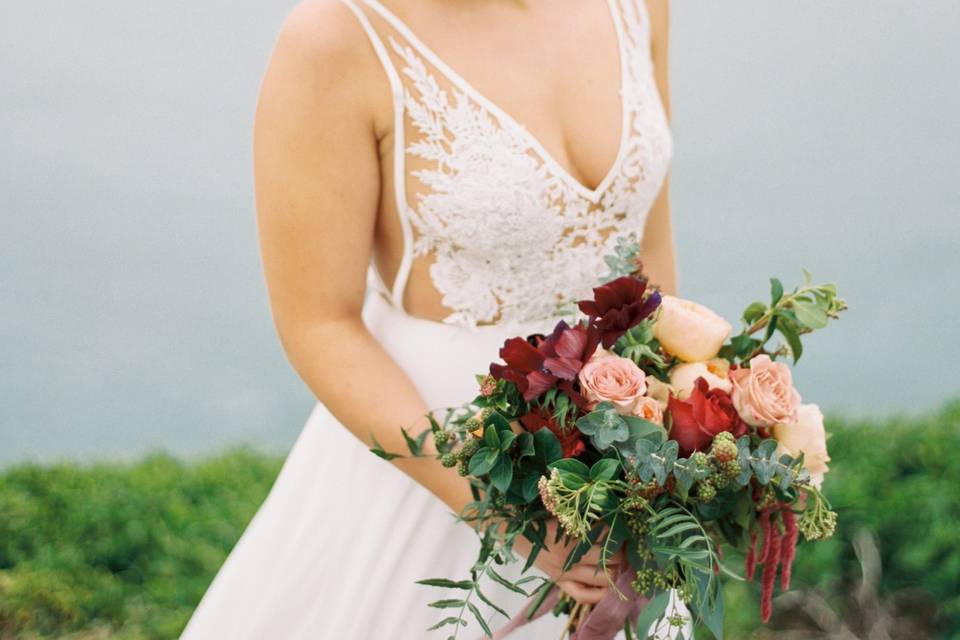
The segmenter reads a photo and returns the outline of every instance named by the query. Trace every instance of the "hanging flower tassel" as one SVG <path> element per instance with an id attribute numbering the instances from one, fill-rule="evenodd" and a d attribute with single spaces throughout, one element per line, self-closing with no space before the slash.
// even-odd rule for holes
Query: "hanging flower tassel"
<path id="1" fill-rule="evenodd" d="M 792 571 L 792 566 L 796 553 L 796 547 L 799 533 L 796 522 L 796 517 L 789 505 L 785 505 L 782 511 L 782 515 L 785 531 L 783 542 L 783 548 L 781 552 L 781 590 L 786 591 L 790 588 L 790 584 Z"/>
<path id="2" fill-rule="evenodd" d="M 781 558 L 782 540 L 779 529 L 775 524 L 768 521 L 767 529 L 769 543 L 765 542 L 765 550 L 763 562 L 764 566 L 762 575 L 761 590 L 761 605 L 760 610 L 762 623 L 768 622 L 772 614 L 772 600 L 778 566 Z"/>

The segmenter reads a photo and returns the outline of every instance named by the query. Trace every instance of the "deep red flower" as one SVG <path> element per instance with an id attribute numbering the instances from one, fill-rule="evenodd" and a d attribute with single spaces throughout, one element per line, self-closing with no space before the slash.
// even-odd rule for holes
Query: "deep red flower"
<path id="1" fill-rule="evenodd" d="M 514 383 L 523 395 L 524 399 L 529 401 L 553 387 L 556 382 L 556 378 L 542 370 L 546 355 L 529 341 L 523 338 L 516 337 L 508 339 L 498 353 L 506 364 L 491 363 L 489 370 L 491 376 L 498 380 L 504 379 Z"/>
<path id="2" fill-rule="evenodd" d="M 585 363 L 593 354 L 599 344 L 599 332 L 595 327 L 578 324 L 572 327 L 561 319 L 550 336 L 532 336 L 528 339 L 516 337 L 507 340 L 499 353 L 506 364 L 491 363 L 489 372 L 496 379 L 506 379 L 517 385 L 525 400 L 531 401 L 561 382 L 562 389 L 579 405 L 582 400 L 574 389 L 572 383 Z"/>
<path id="3" fill-rule="evenodd" d="M 747 426 L 740 417 L 734 406 L 729 394 L 719 389 L 710 389 L 706 380 L 701 377 L 696 380 L 693 390 L 688 401 L 683 401 L 671 395 L 668 402 L 668 409 L 672 422 L 669 438 L 678 441 L 681 455 L 688 456 L 695 451 L 704 451 L 709 448 L 715 435 L 727 430 L 737 437 L 747 434 Z"/>
<path id="4" fill-rule="evenodd" d="M 534 433 L 545 427 L 554 433 L 560 441 L 564 458 L 578 457 L 585 449 L 585 444 L 582 439 L 582 435 L 576 427 L 571 425 L 564 429 L 558 425 L 550 414 L 539 407 L 534 407 L 530 412 L 520 418 L 520 422 L 527 431 Z"/>
<path id="5" fill-rule="evenodd" d="M 595 327 L 578 323 L 573 327 L 569 327 L 566 322 L 561 320 L 550 337 L 545 342 L 543 346 L 544 351 L 547 355 L 543 364 L 545 370 L 560 379 L 570 381 L 575 380 L 583 366 L 595 352 L 600 342 L 600 333 Z"/>
<path id="6" fill-rule="evenodd" d="M 647 279 L 630 276 L 623 276 L 593 289 L 594 299 L 578 301 L 578 308 L 591 318 L 591 324 L 599 328 L 604 348 L 609 348 L 630 329 L 648 317 L 659 307 L 661 300 L 660 292 L 653 290 L 645 296 L 647 289 Z"/>

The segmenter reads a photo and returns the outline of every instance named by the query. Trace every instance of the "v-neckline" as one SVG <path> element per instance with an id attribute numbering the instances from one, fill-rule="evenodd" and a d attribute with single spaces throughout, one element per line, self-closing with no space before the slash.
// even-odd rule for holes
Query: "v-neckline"
<path id="1" fill-rule="evenodd" d="M 599 200 L 619 172 L 626 150 L 629 131 L 629 104 L 626 97 L 627 85 L 627 71 L 629 63 L 621 17 L 614 4 L 616 0 L 607 0 L 607 5 L 613 22 L 616 35 L 620 76 L 619 87 L 621 118 L 619 146 L 613 163 L 597 186 L 591 189 L 566 169 L 529 129 L 487 97 L 441 59 L 433 50 L 420 40 L 404 22 L 377 0 L 362 0 L 386 20 L 439 71 L 485 109 L 496 117 L 502 126 L 511 127 L 520 132 L 546 165 L 551 167 L 556 175 L 581 195 L 594 203 Z"/>

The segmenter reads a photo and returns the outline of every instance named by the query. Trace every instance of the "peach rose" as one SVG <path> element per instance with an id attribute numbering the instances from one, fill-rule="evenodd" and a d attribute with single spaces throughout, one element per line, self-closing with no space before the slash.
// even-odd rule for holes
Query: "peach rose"
<path id="1" fill-rule="evenodd" d="M 719 357 L 703 362 L 682 363 L 673 367 L 669 372 L 670 383 L 674 390 L 676 396 L 683 400 L 688 399 L 694 387 L 694 383 L 699 377 L 703 377 L 711 389 L 719 389 L 728 393 L 732 390 L 732 385 L 729 379 L 729 362 Z"/>
<path id="2" fill-rule="evenodd" d="M 658 400 L 652 397 L 646 396 L 639 398 L 632 414 L 641 418 L 658 425 L 663 426 L 663 420 L 664 408 Z"/>
<path id="3" fill-rule="evenodd" d="M 653 334 L 667 352 L 686 362 L 695 362 L 708 360 L 716 356 L 724 342 L 732 332 L 732 325 L 723 318 L 704 306 L 666 294 L 662 299 L 659 315 L 653 327 Z"/>
<path id="4" fill-rule="evenodd" d="M 747 423 L 756 427 L 772 427 L 778 424 L 789 424 L 795 422 L 801 398 L 793 386 L 791 370 L 785 364 L 773 362 L 767 354 L 760 354 L 751 359 L 749 368 L 737 369 L 730 374 L 733 390 L 731 395 L 735 406 L 742 419 Z"/>
<path id="5" fill-rule="evenodd" d="M 646 377 L 647 387 L 647 391 L 646 396 L 654 399 L 660 404 L 663 409 L 666 409 L 670 395 L 674 393 L 672 386 L 652 376 Z"/>
<path id="6" fill-rule="evenodd" d="M 609 355 L 591 359 L 581 370 L 578 375 L 583 394 L 592 406 L 604 401 L 612 402 L 619 414 L 632 414 L 637 403 L 647 390 L 646 375 L 633 361 L 616 355 Z"/>
<path id="7" fill-rule="evenodd" d="M 819 488 L 822 483 L 824 475 L 829 469 L 827 463 L 830 459 L 827 450 L 823 415 L 818 406 L 813 404 L 800 405 L 797 411 L 796 421 L 791 424 L 780 424 L 773 427 L 773 434 L 778 443 L 781 452 L 797 458 L 802 451 L 804 455 L 804 467 L 810 472 L 812 483 Z"/>

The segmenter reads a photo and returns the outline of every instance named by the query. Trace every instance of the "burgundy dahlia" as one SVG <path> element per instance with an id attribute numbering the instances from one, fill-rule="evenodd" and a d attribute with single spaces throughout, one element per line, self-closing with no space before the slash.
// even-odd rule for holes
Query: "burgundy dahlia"
<path id="1" fill-rule="evenodd" d="M 557 385 L 579 405 L 583 401 L 572 385 L 580 370 L 594 353 L 600 342 L 599 333 L 596 327 L 580 324 L 571 327 L 562 319 L 549 337 L 533 336 L 529 340 L 517 337 L 506 340 L 499 353 L 506 364 L 491 363 L 489 372 L 496 379 L 506 379 L 517 385 L 525 400 L 530 401 Z"/>
<path id="2" fill-rule="evenodd" d="M 651 290 L 647 295 L 647 279 L 630 276 L 623 276 L 593 289 L 594 299 L 578 301 L 578 308 L 591 318 L 591 324 L 597 327 L 601 334 L 603 348 L 609 348 L 630 329 L 649 317 L 660 306 L 661 298 L 659 291 Z"/>

